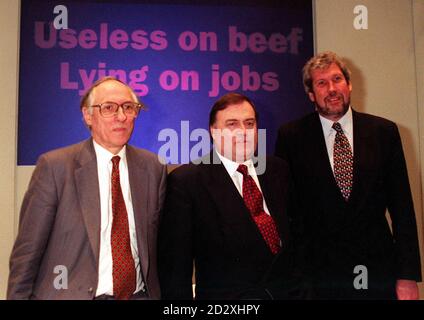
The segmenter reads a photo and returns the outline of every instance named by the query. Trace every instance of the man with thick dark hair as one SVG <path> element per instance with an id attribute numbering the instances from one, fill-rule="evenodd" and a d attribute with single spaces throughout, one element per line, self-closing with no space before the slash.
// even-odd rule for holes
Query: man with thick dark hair
<path id="1" fill-rule="evenodd" d="M 158 251 L 159 276 L 164 299 L 193 299 L 192 285 L 193 261 L 195 272 L 195 299 L 293 299 L 300 298 L 299 274 L 297 274 L 295 257 L 296 245 L 293 234 L 300 224 L 290 218 L 294 210 L 290 176 L 286 162 L 276 157 L 259 160 L 255 168 L 253 159 L 258 143 L 257 112 L 252 102 L 245 96 L 235 93 L 230 93 L 217 100 L 210 113 L 209 129 L 214 143 L 214 150 L 197 164 L 184 165 L 174 170 L 169 177 L 164 212 L 159 228 Z"/>

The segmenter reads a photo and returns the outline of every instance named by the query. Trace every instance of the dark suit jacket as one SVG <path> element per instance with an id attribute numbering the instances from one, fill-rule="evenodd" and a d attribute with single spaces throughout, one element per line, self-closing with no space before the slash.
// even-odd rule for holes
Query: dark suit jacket
<path id="1" fill-rule="evenodd" d="M 11 255 L 7 299 L 93 299 L 96 292 L 98 277 L 100 237 L 100 200 L 96 157 L 92 139 L 44 154 L 39 159 L 21 207 L 19 232 Z M 166 176 L 166 168 L 159 163 L 157 156 L 147 151 L 128 146 L 126 152 L 137 236 L 137 243 L 143 279 L 146 283 L 148 298 L 160 299 L 160 290 L 157 273 L 156 254 L 157 227 L 164 196 Z M 59 275 L 55 269 L 56 266 L 64 266 L 67 270 L 68 289 L 55 290 L 54 281 Z"/>
<path id="2" fill-rule="evenodd" d="M 296 295 L 297 278 L 293 253 L 294 247 L 291 234 L 291 225 L 296 223 L 289 218 L 291 208 L 289 171 L 286 163 L 279 158 L 267 158 L 265 174 L 258 176 L 266 203 L 276 223 L 283 244 L 280 253 L 274 257 L 270 252 L 231 178 L 222 164 L 195 164 L 184 165 L 174 170 L 168 177 L 168 185 L 164 211 L 159 228 L 158 253 L 159 273 L 163 299 L 192 299 L 192 273 L 194 259 L 196 283 L 196 299 L 288 299 Z"/>
<path id="3" fill-rule="evenodd" d="M 307 246 L 307 262 L 305 266 L 315 289 L 317 298 L 394 298 L 395 279 L 410 279 L 419 281 L 421 277 L 420 261 L 415 216 L 405 161 L 398 129 L 395 123 L 378 117 L 353 111 L 354 158 L 353 189 L 347 204 L 343 199 L 333 175 L 318 114 L 314 113 L 280 128 L 276 148 L 276 154 L 287 160 L 293 175 L 297 193 L 301 200 Z M 353 271 L 356 265 L 364 265 L 368 271 L 368 290 L 355 290 L 353 284 L 356 276 L 364 274 Z M 384 214 L 388 208 L 392 222 L 393 235 Z"/>

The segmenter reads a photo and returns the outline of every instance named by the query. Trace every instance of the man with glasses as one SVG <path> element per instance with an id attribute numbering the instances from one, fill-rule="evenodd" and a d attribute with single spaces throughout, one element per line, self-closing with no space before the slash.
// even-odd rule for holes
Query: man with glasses
<path id="1" fill-rule="evenodd" d="M 80 103 L 84 120 L 91 132 L 91 138 L 77 144 L 43 154 L 39 159 L 31 180 L 21 208 L 19 231 L 11 256 L 7 298 L 12 299 L 160 299 L 160 290 L 156 268 L 156 237 L 158 216 L 162 206 L 166 177 L 166 167 L 160 164 L 157 156 L 147 151 L 127 145 L 133 131 L 135 121 L 142 106 L 131 88 L 115 78 L 107 77 L 96 82 L 87 92 Z"/>

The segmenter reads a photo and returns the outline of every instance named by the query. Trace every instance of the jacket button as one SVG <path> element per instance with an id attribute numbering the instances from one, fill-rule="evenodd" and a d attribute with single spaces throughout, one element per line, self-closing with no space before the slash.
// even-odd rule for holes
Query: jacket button
<path id="1" fill-rule="evenodd" d="M 89 293 L 92 293 L 94 291 L 92 287 L 91 286 L 88 290 Z"/>

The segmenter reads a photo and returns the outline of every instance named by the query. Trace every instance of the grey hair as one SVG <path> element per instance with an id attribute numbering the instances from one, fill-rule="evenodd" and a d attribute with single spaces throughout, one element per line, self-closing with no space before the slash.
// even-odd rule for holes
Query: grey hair
<path id="1" fill-rule="evenodd" d="M 134 101 L 141 104 L 139 98 L 132 88 L 122 81 L 115 77 L 111 76 L 107 76 L 100 79 L 95 82 L 86 92 L 82 98 L 80 103 L 80 107 L 81 111 L 84 107 L 88 108 L 89 113 L 92 114 L 92 106 L 93 94 L 96 88 L 101 84 L 107 81 L 116 81 L 126 86 L 130 91 L 132 97 Z"/>
<path id="2" fill-rule="evenodd" d="M 335 63 L 341 70 L 348 84 L 350 83 L 350 77 L 351 73 L 344 61 L 335 53 L 331 51 L 327 51 L 320 53 L 310 59 L 304 66 L 302 70 L 303 78 L 303 83 L 306 94 L 313 92 L 312 81 L 312 77 L 311 75 L 312 71 L 318 69 L 323 70 L 328 68 L 331 64 Z"/>

